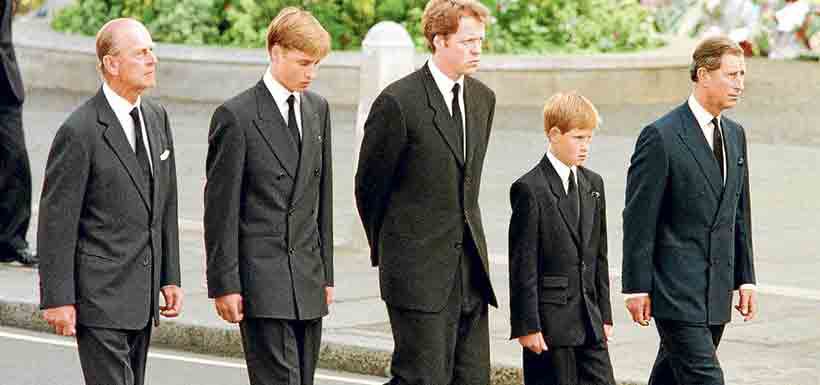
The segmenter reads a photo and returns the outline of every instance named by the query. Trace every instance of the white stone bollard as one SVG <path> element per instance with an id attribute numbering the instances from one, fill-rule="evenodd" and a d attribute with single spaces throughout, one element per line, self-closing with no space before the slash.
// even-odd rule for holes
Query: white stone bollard
<path id="1" fill-rule="evenodd" d="M 390 21 L 383 21 L 373 26 L 368 32 L 362 44 L 362 53 L 360 71 L 360 93 L 355 127 L 353 168 L 355 173 L 358 164 L 359 152 L 363 136 L 364 125 L 370 110 L 373 101 L 386 86 L 415 70 L 414 64 L 415 48 L 411 37 L 401 24 Z M 350 245 L 355 249 L 366 250 L 368 245 L 361 222 L 357 214 L 352 225 L 352 232 Z"/>

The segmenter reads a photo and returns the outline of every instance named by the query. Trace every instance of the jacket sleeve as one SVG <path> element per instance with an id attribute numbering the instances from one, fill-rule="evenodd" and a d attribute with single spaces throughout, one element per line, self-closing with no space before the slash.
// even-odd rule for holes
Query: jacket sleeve
<path id="1" fill-rule="evenodd" d="M 653 260 L 656 232 L 667 179 L 668 161 L 662 138 L 656 127 L 650 125 L 643 129 L 637 140 L 635 150 L 632 156 L 627 176 L 625 203 L 623 214 L 623 255 L 622 278 L 623 293 L 651 293 L 653 286 Z"/>
<path id="2" fill-rule="evenodd" d="M 608 258 L 608 248 L 606 206 L 606 202 L 603 181 L 599 179 L 599 183 L 600 194 L 598 203 L 599 209 L 600 232 L 599 245 L 597 260 L 596 283 L 598 296 L 598 306 L 601 313 L 603 324 L 613 324 L 610 297 L 610 284 Z"/>
<path id="3" fill-rule="evenodd" d="M 379 264 L 378 244 L 379 234 L 392 187 L 394 183 L 395 173 L 406 144 L 406 127 L 402 112 L 396 100 L 386 93 L 382 93 L 374 102 L 364 126 L 364 135 L 360 151 L 357 170 L 355 177 L 355 192 L 357 207 L 371 250 L 371 261 L 374 267 Z"/>
<path id="4" fill-rule="evenodd" d="M 204 194 L 204 235 L 206 248 L 208 296 L 212 298 L 235 293 L 241 293 L 241 284 L 239 272 L 239 248 L 238 244 L 239 230 L 239 215 L 241 203 L 241 187 L 243 182 L 244 164 L 246 145 L 244 132 L 235 115 L 223 105 L 214 112 L 211 122 L 208 140 L 208 152 L 206 160 L 206 182 Z"/>
<path id="5" fill-rule="evenodd" d="M 526 184 L 517 182 L 512 185 L 510 192 L 510 200 L 512 208 L 509 230 L 509 267 L 511 339 L 527 335 L 541 331 L 540 318 L 538 310 L 539 303 L 538 294 L 538 280 L 540 275 L 538 267 L 539 251 L 539 209 L 534 194 Z"/>
<path id="6" fill-rule="evenodd" d="M 175 159 L 176 158 L 173 138 L 167 114 L 164 108 L 161 108 L 164 124 L 166 137 L 168 141 L 168 150 L 170 155 L 167 160 L 169 164 L 168 187 L 166 205 L 164 209 L 164 216 L 162 224 L 163 244 L 163 256 L 160 277 L 160 283 L 161 287 L 169 285 L 181 286 L 181 280 L 179 256 L 179 235 L 178 212 L 178 187 Z"/>
<path id="7" fill-rule="evenodd" d="M 65 122 L 59 130 L 53 141 L 47 162 L 39 210 L 37 237 L 40 260 L 39 268 L 41 296 L 40 309 L 46 309 L 76 303 L 75 270 L 79 225 L 91 166 L 90 139 L 81 137 L 79 130 Z"/>
<path id="8" fill-rule="evenodd" d="M 331 124 L 329 105 L 325 104 L 326 113 L 323 128 L 323 140 L 322 144 L 323 158 L 321 179 L 320 184 L 320 201 L 318 214 L 320 234 L 322 243 L 321 255 L 324 264 L 325 286 L 334 286 L 333 246 L 333 222 L 332 157 Z"/>
<path id="9" fill-rule="evenodd" d="M 744 284 L 756 284 L 755 271 L 753 261 L 753 252 L 750 196 L 749 177 L 749 161 L 747 153 L 747 143 L 742 127 L 738 126 L 743 149 L 742 154 L 744 162 L 741 192 L 738 202 L 735 221 L 735 269 L 734 288 L 737 289 Z"/>

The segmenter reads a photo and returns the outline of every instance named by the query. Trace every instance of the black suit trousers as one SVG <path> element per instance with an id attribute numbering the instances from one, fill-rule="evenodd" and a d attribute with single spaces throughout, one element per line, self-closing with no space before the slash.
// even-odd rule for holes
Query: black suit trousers
<path id="1" fill-rule="evenodd" d="M 322 324 L 322 318 L 307 320 L 293 320 L 250 317 L 239 323 L 248 371 L 250 385 L 312 385 L 320 351 Z"/>
<path id="2" fill-rule="evenodd" d="M 391 385 L 482 385 L 489 384 L 490 374 L 490 363 L 487 291 L 484 287 L 482 273 L 476 268 L 476 264 L 480 263 L 472 248 L 466 247 L 461 255 L 460 268 L 446 305 L 440 312 L 432 313 L 403 309 L 387 305 L 395 345 L 391 365 Z"/>
<path id="3" fill-rule="evenodd" d="M 22 109 L 20 105 L 0 104 L 0 257 L 8 256 L 17 250 L 27 247 L 26 237 L 31 215 L 32 184 L 29 160 L 26 148 L 22 126 Z"/>
<path id="4" fill-rule="evenodd" d="M 724 325 L 707 325 L 703 323 L 693 323 L 656 319 L 656 324 L 660 339 L 659 351 L 649 379 L 649 385 L 724 385 L 723 373 L 716 355 L 716 351 L 724 330 Z"/>
<path id="5" fill-rule="evenodd" d="M 150 321 L 145 328 L 137 330 L 126 330 L 89 327 L 81 324 L 77 325 L 77 339 L 79 355 L 86 385 L 143 385 L 145 381 L 145 371 L 152 328 Z"/>
<path id="6" fill-rule="evenodd" d="M 526 348 L 523 349 L 523 369 L 525 385 L 615 385 L 613 370 L 606 342 L 602 341 L 596 342 L 586 341 L 589 343 L 579 346 L 571 346 L 551 347 L 539 355 Z"/>

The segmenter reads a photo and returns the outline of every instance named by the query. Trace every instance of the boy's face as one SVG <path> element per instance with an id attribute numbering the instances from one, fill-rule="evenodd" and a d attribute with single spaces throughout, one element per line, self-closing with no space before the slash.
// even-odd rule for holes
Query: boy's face
<path id="1" fill-rule="evenodd" d="M 550 151 L 562 162 L 568 166 L 581 166 L 588 159 L 590 146 L 593 135 L 593 128 L 574 128 L 562 134 L 558 127 L 552 127 L 548 133 L 548 137 L 550 144 Z"/>
<path id="2" fill-rule="evenodd" d="M 284 49 L 277 45 L 271 48 L 270 54 L 271 64 L 271 70 L 273 77 L 291 92 L 301 92 L 308 88 L 313 80 L 316 78 L 316 73 L 319 65 L 320 59 L 298 50 L 292 49 Z"/>

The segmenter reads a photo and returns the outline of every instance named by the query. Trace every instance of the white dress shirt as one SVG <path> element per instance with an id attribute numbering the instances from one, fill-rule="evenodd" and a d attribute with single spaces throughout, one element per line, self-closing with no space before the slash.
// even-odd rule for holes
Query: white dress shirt
<path id="1" fill-rule="evenodd" d="M 715 127 L 713 125 L 711 121 L 715 117 L 704 108 L 696 99 L 692 93 L 688 100 L 688 105 L 693 113 L 705 137 L 710 149 L 714 150 L 713 136 Z M 648 296 L 648 293 L 634 293 L 624 295 L 625 300 L 637 297 Z M 752 284 L 742 284 L 739 289 L 748 289 L 755 290 L 757 285 Z M 723 169 L 726 170 L 726 151 L 725 140 L 724 138 L 723 165 Z M 724 185 L 726 180 L 726 172 L 724 172 L 723 177 Z M 721 139 L 723 137 L 724 132 L 721 132 Z M 718 115 L 718 122 L 720 122 L 720 115 Z"/>
<path id="2" fill-rule="evenodd" d="M 271 67 L 269 66 L 266 70 L 263 76 L 263 82 L 273 98 L 286 125 L 288 122 L 288 115 L 289 105 L 287 101 L 288 97 L 292 94 L 295 98 L 294 105 L 294 111 L 297 125 L 300 137 L 302 136 L 301 105 L 301 93 L 297 92 L 291 92 L 273 77 L 271 73 Z"/>
<path id="3" fill-rule="evenodd" d="M 568 166 L 557 158 L 552 152 L 548 150 L 547 153 L 547 157 L 551 164 L 558 174 L 562 182 L 564 189 L 565 193 L 568 193 L 568 188 L 569 178 L 570 172 L 572 172 L 577 186 L 577 167 L 573 165 L 574 166 Z"/>
<path id="4" fill-rule="evenodd" d="M 715 128 L 711 121 L 716 117 L 704 109 L 692 94 L 688 100 L 688 104 L 694 115 L 702 131 L 711 150 L 714 151 L 713 135 Z M 723 164 L 723 170 L 726 170 L 726 152 L 725 139 L 724 137 L 723 158 L 721 161 Z M 726 174 L 724 171 L 723 177 L 724 185 L 726 180 Z M 718 121 L 718 125 L 720 125 L 720 115 L 717 116 Z M 725 132 L 721 131 L 721 137 L 722 139 Z M 718 128 L 722 130 L 722 126 Z"/>
<path id="5" fill-rule="evenodd" d="M 139 116 L 141 122 L 143 143 L 147 154 L 152 175 L 153 175 L 153 163 L 149 143 L 150 138 L 147 135 L 147 125 L 140 107 L 141 97 L 137 97 L 135 104 L 130 103 L 111 89 L 107 83 L 103 81 L 103 93 L 124 131 L 126 137 L 130 145 L 131 149 L 135 151 L 135 140 L 134 123 L 130 113 L 136 106 L 138 108 Z"/>
<path id="6" fill-rule="evenodd" d="M 466 117 L 464 106 L 464 76 L 462 75 L 455 81 L 451 79 L 438 68 L 431 57 L 427 62 L 432 75 L 437 86 L 442 95 L 449 112 L 452 117 L 452 106 L 453 92 L 452 88 L 457 83 L 460 85 L 458 98 L 462 119 L 462 147 L 466 153 Z"/>

